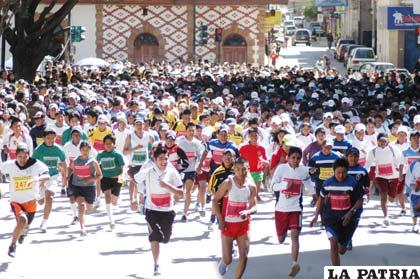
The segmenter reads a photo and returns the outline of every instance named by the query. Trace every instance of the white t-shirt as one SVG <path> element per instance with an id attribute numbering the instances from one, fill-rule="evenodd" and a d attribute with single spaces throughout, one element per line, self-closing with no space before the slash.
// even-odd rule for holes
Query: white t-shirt
<path id="1" fill-rule="evenodd" d="M 395 179 L 399 177 L 399 173 L 398 171 L 399 165 L 404 164 L 404 158 L 401 152 L 396 148 L 389 145 L 384 148 L 378 147 L 373 149 L 369 151 L 366 163 L 365 168 L 369 170 L 371 166 L 376 165 L 376 177 L 387 179 Z"/>
<path id="2" fill-rule="evenodd" d="M 14 202 L 21 203 L 30 202 L 28 201 L 36 200 L 40 197 L 40 193 L 39 182 L 34 182 L 28 185 L 27 183 L 28 181 L 45 174 L 48 175 L 49 171 L 48 166 L 38 160 L 33 159 L 36 161 L 31 165 L 24 169 L 20 169 L 17 164 L 15 160 L 10 160 L 1 164 L 1 172 L 10 176 L 9 190 L 10 192 L 10 200 Z"/>
<path id="3" fill-rule="evenodd" d="M 73 161 L 73 160 L 81 155 L 80 148 L 80 142 L 76 147 L 71 140 L 63 146 L 63 150 L 66 156 L 67 160 L 67 164 L 70 165 L 71 161 Z M 94 158 L 96 158 L 96 157 L 98 153 L 93 147 L 90 152 L 90 156 Z"/>
<path id="4" fill-rule="evenodd" d="M 200 141 L 194 138 L 191 142 L 184 136 L 183 136 L 179 138 L 178 137 L 177 142 L 180 148 L 185 152 L 187 156 L 189 161 L 189 165 L 187 169 L 183 171 L 186 172 L 194 172 L 196 169 L 196 165 L 198 161 L 201 157 L 201 153 L 202 149 Z"/>
<path id="5" fill-rule="evenodd" d="M 280 164 L 276 169 L 273 175 L 271 183 L 272 185 L 273 191 L 279 191 L 279 198 L 276 203 L 275 210 L 281 212 L 287 212 L 302 211 L 301 197 L 303 190 L 303 186 L 309 188 L 313 188 L 314 184 L 311 180 L 309 172 L 309 167 L 304 166 L 300 166 L 294 169 L 287 163 L 283 164 Z M 287 188 L 289 181 L 292 185 L 288 190 Z"/>
<path id="6" fill-rule="evenodd" d="M 164 171 L 159 170 L 155 164 L 149 168 L 142 170 L 138 173 L 134 177 L 136 181 L 139 185 L 145 185 L 147 199 L 146 197 L 145 208 L 148 209 L 157 211 L 168 212 L 173 210 L 173 194 L 168 190 L 160 186 L 160 180 L 161 180 L 175 187 L 178 187 L 183 185 L 180 175 L 176 169 L 168 166 Z"/>

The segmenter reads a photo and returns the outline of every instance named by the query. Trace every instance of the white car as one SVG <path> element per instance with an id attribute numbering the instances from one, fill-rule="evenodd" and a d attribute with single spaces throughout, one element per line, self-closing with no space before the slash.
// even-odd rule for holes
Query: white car
<path id="1" fill-rule="evenodd" d="M 349 70 L 358 71 L 361 65 L 370 62 L 376 62 L 376 57 L 373 49 L 369 47 L 359 47 L 352 50 L 348 58 L 347 65 L 347 70 Z"/>
<path id="2" fill-rule="evenodd" d="M 361 65 L 359 69 L 360 72 L 363 73 L 367 73 L 369 74 L 373 72 L 378 72 L 378 73 L 382 72 L 385 73 L 387 72 L 396 70 L 395 66 L 391 63 L 381 62 L 369 62 L 371 63 L 366 63 Z"/>
<path id="3" fill-rule="evenodd" d="M 295 33 L 296 29 L 296 27 L 294 26 L 288 26 L 286 27 L 285 28 L 285 35 L 287 36 L 291 36 Z"/>

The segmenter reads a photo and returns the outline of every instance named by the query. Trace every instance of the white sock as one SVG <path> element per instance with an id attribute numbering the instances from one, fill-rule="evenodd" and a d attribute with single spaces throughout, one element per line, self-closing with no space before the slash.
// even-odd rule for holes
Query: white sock
<path id="1" fill-rule="evenodd" d="M 108 216 L 110 223 L 114 223 L 113 213 L 112 204 L 110 203 L 108 204 L 106 204 L 106 210 L 108 214 Z"/>
<path id="2" fill-rule="evenodd" d="M 73 217 L 77 217 L 78 216 L 78 212 L 77 208 L 76 203 L 71 203 L 71 208 L 73 216 Z"/>
<path id="3" fill-rule="evenodd" d="M 43 219 L 41 226 L 46 227 L 47 225 L 48 219 Z"/>

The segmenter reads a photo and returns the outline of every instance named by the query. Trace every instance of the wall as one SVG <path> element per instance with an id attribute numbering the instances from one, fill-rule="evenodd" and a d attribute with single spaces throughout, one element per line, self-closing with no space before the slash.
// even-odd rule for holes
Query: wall
<path id="1" fill-rule="evenodd" d="M 80 4 L 76 5 L 72 11 L 71 24 L 74 25 L 78 25 L 82 26 L 86 28 L 86 32 L 82 34 L 87 38 L 83 41 L 78 43 L 73 43 L 76 49 L 75 56 L 75 61 L 88 57 L 96 57 L 96 51 L 95 47 L 96 41 L 96 33 L 97 35 L 96 25 L 95 21 L 96 9 L 95 5 Z"/>

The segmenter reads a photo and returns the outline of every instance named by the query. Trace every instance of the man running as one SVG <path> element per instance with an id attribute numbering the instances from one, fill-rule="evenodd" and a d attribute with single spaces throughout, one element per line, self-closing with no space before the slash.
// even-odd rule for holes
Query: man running
<path id="1" fill-rule="evenodd" d="M 417 224 L 417 220 L 420 215 L 420 160 L 418 159 L 410 164 L 408 168 L 405 180 L 406 185 L 409 190 L 409 196 L 411 207 L 413 224 L 412 231 L 419 234 L 419 225 Z"/>
<path id="2" fill-rule="evenodd" d="M 362 205 L 363 189 L 352 176 L 348 175 L 349 164 L 347 160 L 343 158 L 338 158 L 333 165 L 334 175 L 323 182 L 320 192 L 320 197 L 318 200 L 314 218 L 310 223 L 311 228 L 316 223 L 321 212 L 322 222 L 325 227 L 326 233 L 330 242 L 330 254 L 332 266 L 340 266 L 340 258 L 339 254 L 344 255 L 349 241 L 351 240 L 357 226 L 356 224 L 355 215 L 358 209 Z"/>
<path id="3" fill-rule="evenodd" d="M 300 148 L 292 146 L 289 150 L 288 155 L 288 163 L 282 164 L 275 170 L 271 183 L 276 196 L 275 215 L 275 222 L 278 239 L 280 244 L 284 243 L 288 230 L 291 230 L 291 244 L 292 262 L 289 276 L 294 277 L 300 270 L 300 266 L 297 261 L 299 252 L 299 236 L 302 226 L 302 200 L 303 186 L 313 187 L 313 183 L 310 176 L 308 167 L 300 166 L 300 162 L 302 158 L 302 151 Z"/>
<path id="4" fill-rule="evenodd" d="M 36 159 L 30 158 L 30 150 L 27 145 L 23 143 L 18 143 L 16 151 L 16 159 L 1 163 L 0 174 L 8 174 L 10 177 L 9 190 L 10 188 L 10 201 L 12 210 L 16 218 L 17 223 L 13 231 L 11 244 L 8 250 L 8 255 L 11 257 L 15 257 L 16 249 L 16 242 L 23 243 L 27 231 L 35 216 L 37 208 L 37 201 L 39 198 L 40 190 L 39 183 L 49 179 L 48 168 L 45 164 Z"/>
<path id="5" fill-rule="evenodd" d="M 43 143 L 36 148 L 32 157 L 39 160 L 47 165 L 49 169 L 49 173 L 50 177 L 46 184 L 45 191 L 45 198 L 44 215 L 43 220 L 40 227 L 41 232 L 46 233 L 47 231 L 47 224 L 49 216 L 51 212 L 54 193 L 54 189 L 57 187 L 59 175 L 59 172 L 61 172 L 61 180 L 65 187 L 67 187 L 67 171 L 66 156 L 63 150 L 59 145 L 55 143 L 56 134 L 55 130 L 47 127 L 44 132 L 44 138 Z"/>
<path id="6" fill-rule="evenodd" d="M 236 271 L 235 278 L 238 279 L 242 278 L 246 268 L 250 243 L 249 237 L 250 215 L 256 213 L 256 199 L 257 195 L 256 188 L 248 178 L 249 166 L 248 162 L 243 158 L 237 158 L 234 164 L 234 175 L 230 177 L 221 184 L 214 196 L 212 209 L 216 214 L 221 232 L 222 244 L 222 257 L 218 267 L 220 275 L 224 276 L 229 265 L 232 261 L 233 243 L 235 240 L 237 242 L 239 251 L 239 263 Z M 223 199 L 223 206 L 221 211 L 219 204 Z"/>
<path id="7" fill-rule="evenodd" d="M 113 214 L 113 206 L 117 205 L 122 183 L 119 178 L 122 174 L 124 169 L 124 160 L 123 156 L 120 152 L 116 150 L 115 145 L 116 140 L 114 136 L 110 135 L 106 135 L 103 140 L 104 144 L 104 151 L 98 154 L 97 160 L 102 170 L 103 177 L 101 181 L 101 189 L 105 195 L 106 208 L 108 216 L 111 229 L 114 229 L 115 225 Z"/>

